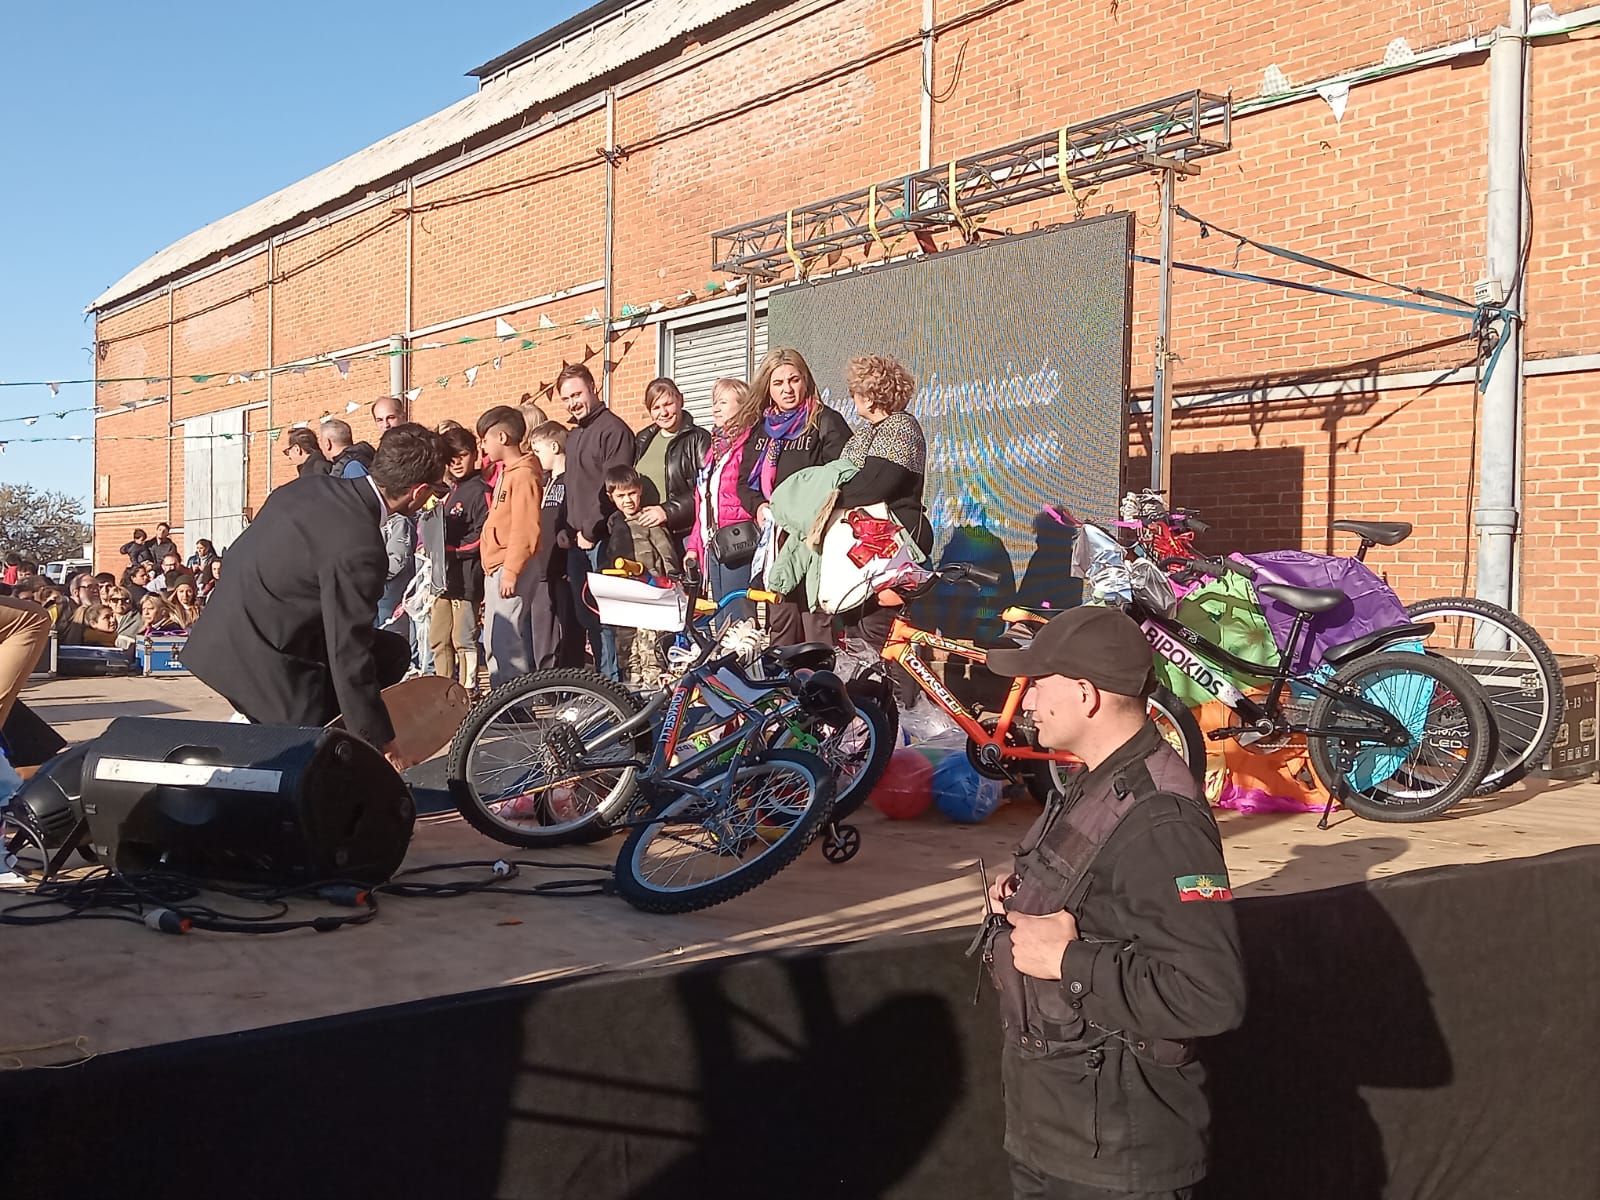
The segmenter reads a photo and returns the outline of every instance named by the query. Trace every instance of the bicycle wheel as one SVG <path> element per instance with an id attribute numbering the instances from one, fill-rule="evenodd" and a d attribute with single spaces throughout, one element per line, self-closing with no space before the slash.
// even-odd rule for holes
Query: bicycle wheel
<path id="1" fill-rule="evenodd" d="M 1207 767 L 1204 735 L 1192 711 L 1167 688 L 1157 687 L 1148 700 L 1148 713 L 1162 736 L 1184 760 L 1199 787 L 1204 788 Z M 1064 790 L 1075 765 L 1040 759 L 1035 762 L 1029 789 L 1041 803 L 1046 802 L 1051 791 Z"/>
<path id="2" fill-rule="evenodd" d="M 480 833 L 509 845 L 532 848 L 589 842 L 606 836 L 635 793 L 636 769 L 628 767 L 576 774 L 573 767 L 581 757 L 593 761 L 626 761 L 649 753 L 649 730 L 594 751 L 589 747 L 601 736 L 638 713 L 639 703 L 619 684 L 585 669 L 538 671 L 502 685 L 472 707 L 451 745 L 447 762 L 448 787 L 460 813 Z"/>
<path id="3" fill-rule="evenodd" d="M 898 734 L 898 713 L 892 702 L 887 708 L 852 689 L 852 700 L 856 709 L 856 718 L 841 727 L 815 722 L 799 736 L 787 731 L 773 741 L 776 746 L 813 752 L 819 755 L 832 772 L 834 795 L 829 820 L 840 821 L 854 813 L 867 798 L 881 777 L 896 746 Z"/>
<path id="4" fill-rule="evenodd" d="M 1311 727 L 1372 727 L 1374 738 L 1309 736 L 1311 763 L 1319 779 L 1355 813 L 1370 820 L 1390 822 L 1422 820 L 1443 812 L 1480 784 L 1493 753 L 1494 727 L 1486 699 L 1470 672 L 1445 658 L 1391 650 L 1359 658 L 1336 671 L 1329 684 L 1344 694 L 1359 697 L 1399 718 L 1412 734 L 1409 744 L 1399 747 L 1377 744 L 1378 721 L 1337 695 L 1320 694 L 1309 716 Z M 1341 778 L 1349 785 L 1342 796 L 1339 789 Z"/>
<path id="5" fill-rule="evenodd" d="M 1413 620 L 1434 622 L 1435 629 L 1425 642 L 1426 649 L 1465 666 L 1485 690 L 1498 735 L 1498 750 L 1476 794 L 1488 794 L 1515 783 L 1544 761 L 1557 737 L 1566 702 L 1557 658 L 1535 630 L 1512 612 L 1491 602 L 1471 597 L 1440 597 L 1406 606 Z"/>
<path id="6" fill-rule="evenodd" d="M 618 894 L 637 909 L 659 913 L 685 913 L 723 903 L 759 885 L 788 865 L 806 849 L 827 817 L 832 801 L 831 771 L 818 755 L 792 750 L 768 750 L 740 770 L 726 796 L 675 796 L 630 831 L 616 862 L 615 881 Z M 708 789 L 720 789 L 727 777 L 704 783 Z"/>

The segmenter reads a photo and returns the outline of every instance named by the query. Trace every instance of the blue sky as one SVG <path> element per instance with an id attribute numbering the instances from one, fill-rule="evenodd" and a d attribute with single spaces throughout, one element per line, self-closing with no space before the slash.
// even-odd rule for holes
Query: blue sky
<path id="1" fill-rule="evenodd" d="M 0 57 L 0 381 L 87 378 L 92 327 L 81 311 L 96 295 L 139 262 L 184 235 L 469 94 L 477 85 L 464 72 L 588 6 L 583 0 L 457 11 L 408 0 L 382 6 L 282 0 L 268 7 L 164 0 L 156 4 L 17 5 L 7 16 Z M 89 406 L 93 388 L 65 386 L 54 399 L 46 388 L 0 387 L 0 481 L 51 487 L 91 501 L 93 422 L 87 413 L 25 425 L 14 418 Z M 19 444 L 13 438 L 84 436 L 84 443 Z"/>

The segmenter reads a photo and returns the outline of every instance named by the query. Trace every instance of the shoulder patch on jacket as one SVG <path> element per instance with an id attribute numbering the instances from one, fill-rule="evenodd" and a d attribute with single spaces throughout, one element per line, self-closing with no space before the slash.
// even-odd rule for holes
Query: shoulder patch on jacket
<path id="1" fill-rule="evenodd" d="M 1175 880 L 1179 898 L 1182 902 L 1203 901 L 1225 901 L 1233 899 L 1228 875 L 1224 872 L 1220 873 L 1178 876 Z"/>

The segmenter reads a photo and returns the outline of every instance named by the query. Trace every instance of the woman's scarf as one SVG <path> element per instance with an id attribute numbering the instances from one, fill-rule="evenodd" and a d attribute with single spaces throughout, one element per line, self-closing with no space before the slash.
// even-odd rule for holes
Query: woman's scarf
<path id="1" fill-rule="evenodd" d="M 786 413 L 770 408 L 764 419 L 764 431 L 769 441 L 747 481 L 748 485 L 757 488 L 762 495 L 770 499 L 775 483 L 776 463 L 783 446 L 794 439 L 806 426 L 812 415 L 815 400 L 811 400 Z"/>

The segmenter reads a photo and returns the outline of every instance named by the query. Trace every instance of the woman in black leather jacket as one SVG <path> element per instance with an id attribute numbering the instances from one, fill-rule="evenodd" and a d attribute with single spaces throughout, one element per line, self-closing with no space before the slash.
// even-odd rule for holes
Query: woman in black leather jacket
<path id="1" fill-rule="evenodd" d="M 697 426 L 691 414 L 685 410 L 683 396 L 671 378 L 657 378 L 646 387 L 645 404 L 654 422 L 636 434 L 635 465 L 645 485 L 645 506 L 638 517 L 644 526 L 666 526 L 681 548 L 682 539 L 694 522 L 696 479 L 710 442 L 709 432 Z"/>

